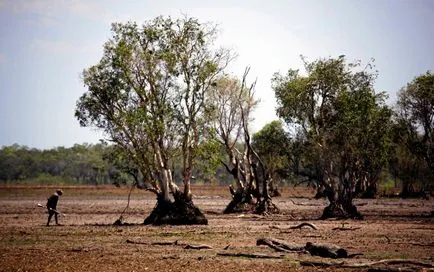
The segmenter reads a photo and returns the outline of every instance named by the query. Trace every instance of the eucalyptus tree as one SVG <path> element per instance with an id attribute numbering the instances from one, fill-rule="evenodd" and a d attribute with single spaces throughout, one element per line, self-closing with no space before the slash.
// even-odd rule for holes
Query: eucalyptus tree
<path id="1" fill-rule="evenodd" d="M 286 176 L 286 170 L 290 167 L 287 153 L 291 148 L 292 142 L 288 134 L 284 129 L 281 120 L 276 120 L 267 124 L 259 131 L 253 134 L 253 146 L 266 165 L 269 171 L 270 179 L 269 186 L 270 184 L 270 194 L 273 196 L 280 196 L 277 186 L 280 180 Z"/>
<path id="2" fill-rule="evenodd" d="M 411 152 L 424 159 L 433 173 L 434 173 L 434 74 L 428 71 L 424 74 L 416 77 L 405 87 L 401 89 L 398 95 L 398 99 L 396 109 L 397 120 L 402 124 L 409 138 L 407 142 Z"/>
<path id="3" fill-rule="evenodd" d="M 306 75 L 301 75 L 298 70 L 289 70 L 286 75 L 276 74 L 272 81 L 278 103 L 277 114 L 289 125 L 294 127 L 303 134 L 303 147 L 315 169 L 314 176 L 324 188 L 330 204 L 325 209 L 322 217 L 344 217 L 361 218 L 360 214 L 353 203 L 354 193 L 366 191 L 369 187 L 376 186 L 376 182 L 385 163 L 390 146 L 389 135 L 391 110 L 385 105 L 386 94 L 375 92 L 373 86 L 376 76 L 369 63 L 363 70 L 360 63 L 347 63 L 343 55 L 338 58 L 319 59 L 309 63 L 303 58 Z"/>
<path id="4" fill-rule="evenodd" d="M 401 150 L 402 154 L 408 152 L 413 156 L 413 160 L 417 164 L 421 161 L 425 161 L 426 165 L 431 171 L 431 175 L 426 175 L 428 180 L 432 180 L 434 173 L 434 74 L 428 71 L 424 74 L 417 76 L 398 93 L 398 100 L 395 109 L 395 115 L 396 125 L 399 129 L 399 133 L 395 133 L 396 142 L 399 147 L 405 146 L 407 150 Z M 407 178 L 403 178 L 402 196 L 407 196 L 411 195 L 412 191 L 411 187 L 413 182 Z M 421 165 L 417 165 L 419 167 L 412 167 L 411 170 L 421 168 Z M 415 178 L 417 174 L 412 174 L 409 178 Z"/>
<path id="5" fill-rule="evenodd" d="M 191 183 L 194 161 L 201 138 L 202 129 L 206 123 L 204 112 L 206 111 L 205 97 L 215 83 L 216 78 L 221 74 L 232 58 L 231 52 L 224 48 L 217 48 L 214 43 L 218 32 L 213 24 L 204 24 L 193 18 L 172 19 L 160 16 L 140 26 L 133 22 L 112 24 L 112 37 L 104 44 L 104 53 L 100 61 L 83 72 L 83 79 L 87 90 L 78 100 L 75 114 L 81 125 L 93 127 L 103 131 L 108 140 L 118 145 L 137 166 L 150 185 L 147 189 L 157 195 L 157 204 L 152 213 L 145 219 L 145 223 L 162 224 L 206 224 L 207 220 L 192 201 Z M 175 182 L 171 166 L 174 157 L 182 157 L 182 179 L 183 189 L 179 188 Z"/>
<path id="6" fill-rule="evenodd" d="M 251 114 L 258 103 L 254 96 L 255 82 L 249 85 L 246 82 L 250 68 L 246 68 L 242 80 L 233 77 L 225 76 L 220 78 L 216 83 L 214 92 L 210 93 L 209 102 L 211 106 L 209 127 L 210 137 L 224 148 L 228 157 L 227 161 L 222 160 L 221 162 L 234 179 L 235 183 L 235 189 L 231 184 L 230 189 L 232 199 L 224 211 L 226 213 L 252 211 L 256 213 L 275 213 L 279 211 L 277 207 L 273 204 L 269 191 L 270 173 L 268 168 L 256 151 L 252 145 L 251 135 L 249 126 L 252 120 Z"/>

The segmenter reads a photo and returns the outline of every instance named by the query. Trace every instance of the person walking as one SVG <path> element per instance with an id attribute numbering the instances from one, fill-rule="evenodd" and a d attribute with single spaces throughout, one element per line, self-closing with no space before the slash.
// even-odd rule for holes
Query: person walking
<path id="1" fill-rule="evenodd" d="M 61 189 L 57 189 L 56 192 L 47 199 L 47 203 L 46 206 L 48 210 L 48 220 L 46 226 L 49 226 L 51 219 L 53 216 L 54 214 L 55 218 L 55 221 L 56 225 L 59 225 L 58 220 L 58 213 L 56 209 L 59 198 L 63 193 L 63 192 Z"/>

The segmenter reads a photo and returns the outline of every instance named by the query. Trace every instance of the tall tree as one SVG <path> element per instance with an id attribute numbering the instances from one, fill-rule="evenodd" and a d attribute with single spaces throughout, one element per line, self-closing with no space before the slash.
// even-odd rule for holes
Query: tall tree
<path id="1" fill-rule="evenodd" d="M 232 199 L 224 211 L 226 213 L 252 211 L 258 213 L 275 213 L 279 211 L 277 207 L 273 204 L 269 192 L 270 173 L 267 167 L 253 147 L 249 127 L 249 125 L 252 119 L 251 115 L 258 102 L 254 97 L 254 93 L 255 83 L 248 86 L 246 81 L 249 71 L 247 67 L 241 81 L 235 78 L 225 77 L 220 78 L 215 87 L 215 91 L 209 96 L 209 103 L 212 107 L 209 120 L 212 120 L 209 125 L 210 137 L 218 141 L 224 148 L 228 156 L 228 162 L 222 161 L 224 166 L 234 179 L 235 183 L 235 189 L 231 184 L 230 189 Z"/>
<path id="2" fill-rule="evenodd" d="M 191 18 L 175 19 L 159 17 L 145 23 L 141 26 L 131 22 L 124 24 L 116 23 L 112 24 L 112 38 L 104 45 L 104 54 L 99 63 L 83 71 L 84 83 L 89 89 L 77 102 L 76 116 L 82 125 L 95 127 L 105 132 L 109 140 L 120 146 L 135 163 L 143 175 L 151 179 L 149 190 L 157 195 L 157 205 L 145 222 L 157 224 L 165 223 L 174 224 L 206 223 L 204 216 L 193 204 L 190 184 L 193 170 L 193 164 L 201 138 L 201 131 L 206 122 L 204 112 L 206 111 L 205 98 L 206 94 L 232 58 L 230 51 L 223 49 L 215 49 L 214 44 L 217 32 L 215 26 L 208 24 L 201 24 L 198 20 Z M 176 156 L 182 156 L 182 173 L 183 191 L 174 182 L 170 161 Z"/>
<path id="3" fill-rule="evenodd" d="M 315 175 L 324 188 L 330 204 L 323 212 L 323 218 L 334 217 L 347 217 L 360 218 L 361 216 L 352 202 L 356 190 L 364 191 L 369 187 L 375 185 L 379 174 L 386 161 L 389 144 L 388 135 L 391 111 L 385 104 L 385 93 L 375 93 L 373 86 L 376 74 L 372 72 L 370 64 L 361 70 L 360 63 L 346 63 L 344 55 L 337 58 L 319 59 L 310 63 L 303 59 L 307 76 L 300 75 L 298 70 L 289 70 L 286 76 L 276 74 L 273 79 L 273 86 L 278 102 L 277 114 L 290 125 L 303 132 L 306 150 L 315 166 Z"/>
<path id="4" fill-rule="evenodd" d="M 284 129 L 281 121 L 276 120 L 267 124 L 259 131 L 253 135 L 253 146 L 268 168 L 270 176 L 270 194 L 273 196 L 280 196 L 277 186 L 280 180 L 287 175 L 282 175 L 289 166 L 288 158 L 286 155 L 286 151 L 291 148 L 291 140 L 288 134 Z"/>
<path id="5" fill-rule="evenodd" d="M 401 150 L 401 153 L 409 152 L 414 157 L 413 161 L 423 160 L 431 171 L 431 176 L 434 175 L 434 74 L 428 71 L 424 74 L 416 77 L 405 87 L 400 90 L 396 107 L 395 112 L 396 127 L 399 128 L 399 133 L 395 133 L 395 141 L 399 147 L 402 145 L 406 147 L 406 151 Z M 412 192 L 412 182 L 408 179 L 404 177 L 403 181 L 402 196 L 409 196 Z"/>
<path id="6" fill-rule="evenodd" d="M 411 152 L 425 159 L 432 172 L 434 173 L 434 74 L 428 71 L 427 73 L 417 77 L 399 92 L 396 113 L 397 119 L 405 128 L 409 138 L 407 142 Z"/>

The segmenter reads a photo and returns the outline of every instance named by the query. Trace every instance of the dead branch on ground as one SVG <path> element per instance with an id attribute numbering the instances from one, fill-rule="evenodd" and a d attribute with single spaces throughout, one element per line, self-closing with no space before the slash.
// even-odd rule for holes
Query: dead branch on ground
<path id="1" fill-rule="evenodd" d="M 334 227 L 336 228 L 332 228 L 332 230 L 348 231 L 352 231 L 357 230 L 362 228 L 360 227 L 355 227 L 351 228 L 345 227 Z"/>
<path id="2" fill-rule="evenodd" d="M 180 243 L 178 240 L 165 242 L 152 242 L 136 241 L 128 239 L 127 238 L 126 242 L 132 244 L 154 245 L 161 246 L 169 246 L 173 245 L 178 246 L 176 245 L 183 246 L 184 246 L 184 249 L 194 249 L 198 250 L 203 249 L 212 249 L 212 247 L 208 245 L 204 244 L 195 244 L 197 245 L 192 244 Z"/>
<path id="3" fill-rule="evenodd" d="M 288 243 L 284 241 L 278 239 L 270 238 L 261 238 L 257 240 L 256 244 L 257 246 L 262 245 L 266 245 L 280 252 L 304 252 L 306 248 L 302 245 L 292 243 Z"/>
<path id="4" fill-rule="evenodd" d="M 270 255 L 255 253 L 232 253 L 221 252 L 217 253 L 218 256 L 235 257 L 255 258 L 264 259 L 283 259 L 284 257 L 284 255 Z"/>
<path id="5" fill-rule="evenodd" d="M 275 250 L 281 252 L 309 252 L 313 256 L 318 256 L 328 258 L 351 258 L 362 254 L 357 253 L 349 255 L 345 249 L 335 245 L 329 244 L 317 244 L 308 242 L 304 245 L 288 243 L 284 241 L 272 238 L 259 238 L 256 243 L 258 245 L 266 245 Z"/>
<path id="6" fill-rule="evenodd" d="M 422 262 L 417 260 L 405 259 L 384 259 L 384 260 L 362 263 L 356 263 L 334 262 L 313 261 L 305 260 L 299 260 L 300 265 L 305 266 L 325 267 L 348 268 L 367 268 L 378 265 L 401 265 L 405 264 L 428 268 L 434 268 L 434 265 L 431 263 Z"/>
<path id="7" fill-rule="evenodd" d="M 131 195 L 132 191 L 137 184 L 137 181 L 135 181 L 132 185 L 129 191 L 129 192 L 127 200 L 127 204 L 126 206 L 121 213 L 119 217 L 113 224 L 113 225 L 120 226 L 123 224 L 123 220 L 124 220 L 123 216 L 124 214 L 127 210 L 129 208 Z"/>
<path id="8" fill-rule="evenodd" d="M 198 250 L 203 249 L 212 249 L 212 247 L 208 245 L 203 244 L 197 245 L 189 245 L 189 244 L 185 246 L 184 249 L 194 249 Z"/>
<path id="9" fill-rule="evenodd" d="M 271 229 L 288 230 L 296 229 L 300 229 L 305 226 L 308 227 L 309 227 L 315 230 L 319 230 L 318 229 L 314 224 L 307 222 L 303 222 L 297 225 L 284 228 L 277 226 L 270 226 Z"/>

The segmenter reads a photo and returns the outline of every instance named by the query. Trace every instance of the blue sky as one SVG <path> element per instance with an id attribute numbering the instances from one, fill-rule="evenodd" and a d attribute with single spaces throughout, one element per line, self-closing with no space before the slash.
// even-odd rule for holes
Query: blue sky
<path id="1" fill-rule="evenodd" d="M 434 68 L 434 1 L 428 0 L 387 0 L 370 1 L 330 0 L 302 1 L 278 0 L 256 1 L 240 0 L 198 1 L 96 0 L 0 0 L 0 146 L 17 144 L 44 149 L 59 146 L 71 146 L 75 143 L 96 143 L 103 135 L 89 128 L 81 128 L 74 116 L 75 104 L 80 95 L 86 91 L 80 78 L 83 69 L 97 63 L 102 54 L 102 45 L 110 36 L 110 23 L 130 20 L 140 23 L 160 15 L 182 16 L 186 14 L 204 21 L 211 21 L 219 25 L 220 32 L 219 44 L 232 48 L 240 55 L 230 69 L 236 75 L 242 75 L 245 66 L 251 66 L 251 80 L 258 79 L 256 93 L 261 102 L 255 113 L 254 130 L 259 130 L 262 126 L 276 118 L 274 111 L 276 105 L 271 87 L 270 79 L 274 72 L 284 72 L 290 68 L 301 68 L 300 53 L 312 60 L 319 57 L 346 55 L 349 60 L 361 60 L 365 62 L 374 57 L 379 74 L 375 89 L 388 92 L 392 105 L 397 91 L 416 76 Z"/>

